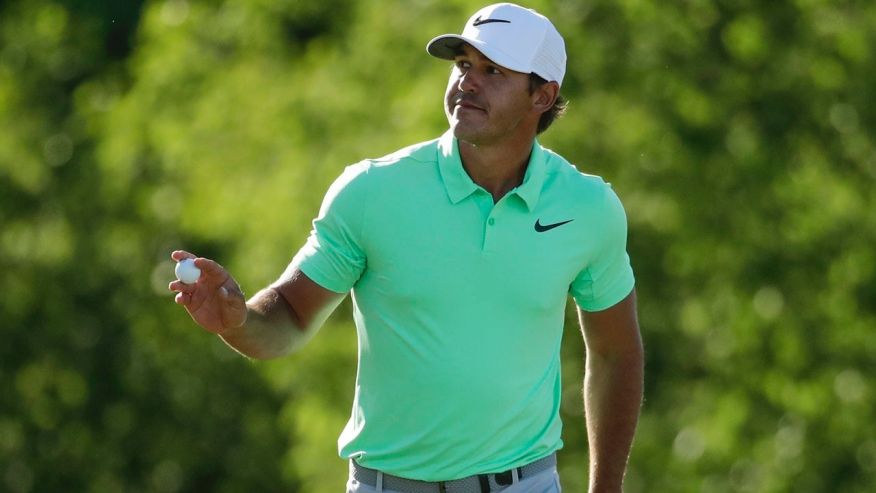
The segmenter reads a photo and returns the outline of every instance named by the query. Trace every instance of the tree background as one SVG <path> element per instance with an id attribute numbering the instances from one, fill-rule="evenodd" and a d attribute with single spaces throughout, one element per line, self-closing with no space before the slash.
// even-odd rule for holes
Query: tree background
<path id="1" fill-rule="evenodd" d="M 217 259 L 232 271 L 249 294 L 273 280 L 302 244 L 325 189 L 345 165 L 437 136 L 447 127 L 440 103 L 450 65 L 425 55 L 424 44 L 435 34 L 457 31 L 481 3 L 470 1 L 230 0 L 190 1 L 8 0 L 0 3 L 0 395 L 0 490 L 14 492 L 342 491 L 347 465 L 336 456 L 336 438 L 350 410 L 357 344 L 347 301 L 301 353 L 271 362 L 249 362 L 194 325 L 165 288 L 173 276 L 169 252 L 180 247 Z M 647 360 L 646 397 L 627 478 L 627 492 L 864 492 L 876 485 L 876 387 L 876 142 L 876 3 L 862 0 L 669 0 L 535 0 L 525 3 L 551 17 L 566 39 L 570 62 L 563 92 L 571 102 L 569 113 L 540 139 L 585 171 L 611 180 L 627 209 Z M 570 309 L 564 346 L 564 448 L 558 457 L 566 491 L 585 491 L 587 450 L 581 401 L 583 345 Z"/>

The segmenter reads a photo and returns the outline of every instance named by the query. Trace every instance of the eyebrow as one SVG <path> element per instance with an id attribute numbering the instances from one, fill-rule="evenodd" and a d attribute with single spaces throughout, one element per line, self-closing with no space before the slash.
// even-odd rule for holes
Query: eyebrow
<path id="1" fill-rule="evenodd" d="M 462 43 L 453 50 L 454 61 L 457 61 L 457 58 L 462 57 L 470 59 L 479 59 L 483 60 L 487 63 L 492 65 L 498 68 L 504 68 L 473 47 L 472 47 L 466 43 Z M 466 53 L 463 46 L 469 46 L 473 54 Z"/>

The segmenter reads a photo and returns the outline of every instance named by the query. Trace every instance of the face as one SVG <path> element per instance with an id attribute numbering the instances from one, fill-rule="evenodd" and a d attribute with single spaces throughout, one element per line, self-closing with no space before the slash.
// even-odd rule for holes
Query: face
<path id="1" fill-rule="evenodd" d="M 511 138 L 533 138 L 535 130 L 540 113 L 536 109 L 533 96 L 529 91 L 529 75 L 507 69 L 496 64 L 469 45 L 463 44 L 461 53 L 455 58 L 454 67 L 451 72 L 445 97 L 445 112 L 451 128 L 458 139 L 476 145 L 496 144 Z"/>

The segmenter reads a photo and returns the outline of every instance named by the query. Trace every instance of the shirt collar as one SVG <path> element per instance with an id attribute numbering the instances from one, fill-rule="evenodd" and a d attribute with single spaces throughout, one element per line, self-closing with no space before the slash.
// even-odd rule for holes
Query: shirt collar
<path id="1" fill-rule="evenodd" d="M 530 157 L 522 184 L 513 190 L 512 193 L 516 193 L 526 204 L 529 211 L 534 209 L 540 196 L 545 179 L 546 169 L 546 156 L 544 150 L 537 140 L 535 140 L 531 152 Z"/>
<path id="2" fill-rule="evenodd" d="M 452 131 L 448 130 L 442 136 L 439 140 L 438 147 L 438 163 L 441 176 L 451 203 L 456 204 L 475 192 L 479 187 L 471 179 L 465 171 L 462 165 L 457 143 L 457 139 L 453 136 Z"/>
<path id="3" fill-rule="evenodd" d="M 438 158 L 439 170 L 449 198 L 453 204 L 460 202 L 480 188 L 477 184 L 473 182 L 462 166 L 457 140 L 453 135 L 449 129 L 438 141 Z M 518 195 L 526 204 L 530 211 L 534 208 L 538 201 L 545 178 L 546 166 L 545 162 L 546 158 L 544 150 L 536 139 L 532 149 L 523 182 L 509 193 Z"/>

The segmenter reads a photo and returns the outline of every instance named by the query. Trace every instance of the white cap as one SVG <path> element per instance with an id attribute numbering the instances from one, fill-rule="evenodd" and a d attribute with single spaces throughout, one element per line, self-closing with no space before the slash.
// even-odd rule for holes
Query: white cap
<path id="1" fill-rule="evenodd" d="M 461 35 L 447 34 L 433 38 L 426 46 L 427 52 L 438 58 L 453 60 L 463 42 L 468 43 L 498 65 L 519 72 L 536 74 L 548 81 L 555 81 L 562 86 L 566 63 L 566 53 L 563 39 L 549 19 L 533 10 L 509 3 L 498 3 L 484 8 L 475 13 L 468 21 Z"/>

